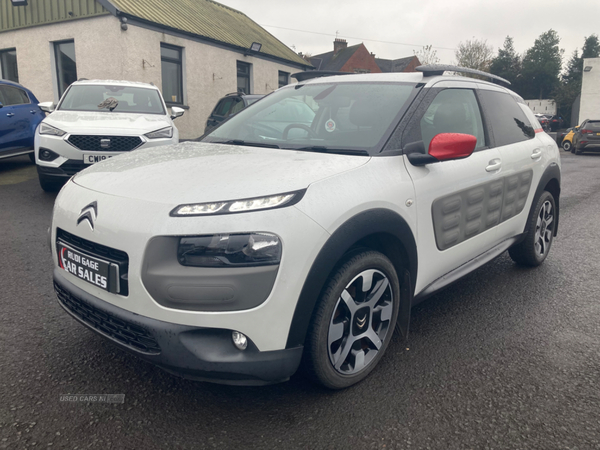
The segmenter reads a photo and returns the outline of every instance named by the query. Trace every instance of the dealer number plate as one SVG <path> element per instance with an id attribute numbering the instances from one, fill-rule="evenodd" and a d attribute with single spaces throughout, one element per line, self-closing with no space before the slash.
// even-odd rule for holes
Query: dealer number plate
<path id="1" fill-rule="evenodd" d="M 57 243 L 58 261 L 60 268 L 73 275 L 97 287 L 110 292 L 118 292 L 119 289 L 118 284 L 118 265 L 89 255 L 76 250 L 59 240 Z"/>

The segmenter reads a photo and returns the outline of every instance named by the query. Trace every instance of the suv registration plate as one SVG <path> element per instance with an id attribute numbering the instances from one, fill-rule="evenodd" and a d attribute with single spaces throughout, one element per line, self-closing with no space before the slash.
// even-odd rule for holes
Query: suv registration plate
<path id="1" fill-rule="evenodd" d="M 84 152 L 83 154 L 83 158 L 84 164 L 90 165 L 98 162 L 103 161 L 119 154 L 121 153 L 100 154 L 96 152 Z"/>

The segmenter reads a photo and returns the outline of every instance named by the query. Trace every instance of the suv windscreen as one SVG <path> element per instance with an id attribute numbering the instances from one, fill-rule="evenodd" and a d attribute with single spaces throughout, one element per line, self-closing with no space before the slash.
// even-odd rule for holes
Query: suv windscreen
<path id="1" fill-rule="evenodd" d="M 103 85 L 73 85 L 68 90 L 64 98 L 57 109 L 68 111 L 111 112 L 116 112 L 150 114 L 165 114 L 162 102 L 159 93 L 156 89 L 151 89 L 125 86 Z"/>
<path id="2" fill-rule="evenodd" d="M 251 108 L 245 109 L 230 119 L 204 138 L 205 142 L 226 142 L 236 144 L 271 146 L 288 149 L 318 150 L 356 150 L 377 153 L 406 106 L 407 102 L 414 90 L 415 83 L 352 82 L 324 83 L 300 85 L 276 91 Z"/>

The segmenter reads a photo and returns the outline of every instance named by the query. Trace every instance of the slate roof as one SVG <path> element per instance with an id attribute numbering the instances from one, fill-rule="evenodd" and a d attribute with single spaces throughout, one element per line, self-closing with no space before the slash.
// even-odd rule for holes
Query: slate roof
<path id="1" fill-rule="evenodd" d="M 319 71 L 339 71 L 345 65 L 355 52 L 363 44 L 358 44 L 353 46 L 348 47 L 341 50 L 334 56 L 334 51 L 321 54 L 310 57 L 312 65 Z"/>
<path id="2" fill-rule="evenodd" d="M 310 68 L 309 64 L 292 50 L 243 13 L 234 9 L 211 0 L 97 0 L 113 14 L 122 15 L 140 19 L 164 27 L 200 37 L 213 42 L 225 44 L 240 50 L 248 49 L 254 41 L 263 44 L 259 54 L 268 55 Z"/>
<path id="3" fill-rule="evenodd" d="M 413 60 L 414 56 L 409 56 L 411 57 L 407 57 L 394 60 L 390 60 L 378 58 L 374 58 L 377 64 L 383 72 L 402 72 L 410 63 Z"/>

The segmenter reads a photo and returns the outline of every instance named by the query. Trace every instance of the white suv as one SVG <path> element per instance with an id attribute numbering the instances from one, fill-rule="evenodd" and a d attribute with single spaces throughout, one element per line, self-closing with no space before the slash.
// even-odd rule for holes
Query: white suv
<path id="1" fill-rule="evenodd" d="M 73 317 L 125 349 L 173 373 L 200 380 L 242 384 L 262 384 L 287 380 L 304 360 L 310 375 L 328 388 L 343 388 L 358 382 L 373 370 L 387 348 L 395 327 L 406 338 L 412 305 L 508 250 L 515 262 L 535 267 L 545 261 L 558 228 L 560 162 L 557 144 L 546 134 L 520 97 L 499 85 L 460 76 L 443 76 L 444 70 L 461 71 L 456 67 L 421 67 L 422 73 L 360 74 L 317 78 L 282 88 L 244 110 L 199 141 L 133 154 L 96 164 L 69 181 L 56 200 L 51 231 L 55 288 L 60 303 Z M 299 102 L 315 111 L 311 124 L 295 122 L 293 111 L 282 113 L 283 103 L 294 109 Z"/>
<path id="2" fill-rule="evenodd" d="M 35 155 L 40 184 L 45 191 L 54 191 L 59 189 L 69 177 L 90 165 L 119 154 L 133 150 L 178 143 L 179 133 L 172 120 L 182 115 L 184 110 L 174 106 L 170 115 L 158 88 L 150 84 L 124 81 L 96 80 L 80 80 L 70 85 L 55 108 L 52 102 L 39 103 L 40 109 L 52 113 L 44 119 L 36 131 L 35 140 Z"/>

